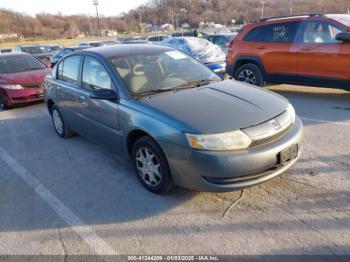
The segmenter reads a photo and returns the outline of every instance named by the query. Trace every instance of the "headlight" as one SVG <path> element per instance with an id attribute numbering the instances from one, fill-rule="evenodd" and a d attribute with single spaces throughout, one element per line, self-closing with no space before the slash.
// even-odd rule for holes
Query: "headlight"
<path id="1" fill-rule="evenodd" d="M 246 134 L 239 130 L 230 132 L 217 134 L 203 134 L 199 135 L 193 134 L 186 134 L 187 140 L 188 138 L 189 143 L 192 148 L 205 150 L 222 151 L 235 150 L 244 149 L 248 147 L 252 142 L 250 138 Z"/>
<path id="2" fill-rule="evenodd" d="M 294 107 L 293 107 L 290 103 L 287 107 L 286 111 L 288 112 L 292 120 L 293 124 L 295 123 L 296 114 L 295 111 Z"/>
<path id="3" fill-rule="evenodd" d="M 24 88 L 20 85 L 1 85 L 0 87 L 4 88 L 5 89 L 14 89 L 17 90 L 22 89 Z"/>

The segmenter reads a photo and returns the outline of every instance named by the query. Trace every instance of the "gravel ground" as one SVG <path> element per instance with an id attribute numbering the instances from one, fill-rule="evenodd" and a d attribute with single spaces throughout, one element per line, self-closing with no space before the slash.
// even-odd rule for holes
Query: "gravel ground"
<path id="1" fill-rule="evenodd" d="M 269 87 L 290 100 L 303 120 L 305 128 L 302 157 L 296 165 L 283 175 L 258 186 L 241 191 L 220 194 L 196 192 L 178 188 L 168 196 L 155 195 L 142 188 L 132 171 L 130 164 L 121 162 L 117 156 L 113 156 L 105 149 L 78 137 L 66 140 L 60 139 L 55 133 L 44 105 L 36 105 L 0 112 L 0 255 L 19 254 L 54 254 L 58 255 L 79 254 L 231 254 L 239 255 L 282 254 L 350 254 L 350 93 L 329 89 L 307 88 L 281 85 Z"/>

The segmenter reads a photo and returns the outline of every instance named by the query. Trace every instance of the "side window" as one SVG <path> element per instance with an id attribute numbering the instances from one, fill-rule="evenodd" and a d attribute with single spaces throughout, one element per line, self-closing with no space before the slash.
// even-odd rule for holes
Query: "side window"
<path id="1" fill-rule="evenodd" d="M 255 28 L 248 32 L 244 38 L 245 41 L 254 42 L 260 42 L 262 39 L 262 28 L 264 27 L 259 27 Z"/>
<path id="2" fill-rule="evenodd" d="M 72 56 L 63 60 L 58 66 L 58 79 L 59 79 L 66 82 L 78 85 L 79 83 L 79 79 L 78 81 L 79 76 L 79 72 L 81 61 L 81 56 Z"/>
<path id="3" fill-rule="evenodd" d="M 297 22 L 290 22 L 288 23 L 280 23 L 271 25 L 264 27 L 263 32 L 262 41 L 267 42 L 285 42 L 290 43 L 294 41 L 298 27 L 299 23 Z"/>
<path id="4" fill-rule="evenodd" d="M 246 41 L 269 42 L 284 43 L 290 43 L 294 41 L 295 39 L 299 24 L 298 22 L 289 22 L 285 23 L 278 23 L 259 27 L 254 29 L 247 34 L 245 38 Z"/>
<path id="5" fill-rule="evenodd" d="M 326 44 L 333 43 L 340 43 L 339 41 L 335 39 L 336 34 L 337 34 L 344 31 L 346 31 L 339 27 L 326 22 L 318 21 L 308 21 L 310 22 L 305 22 L 303 27 L 303 31 L 301 35 L 301 42 L 306 43 L 321 43 L 319 44 L 326 43 Z"/>
<path id="6" fill-rule="evenodd" d="M 84 61 L 82 76 L 83 87 L 84 87 L 88 89 L 112 89 L 112 81 L 108 73 L 105 68 L 100 62 L 95 59 L 90 57 L 86 57 Z"/>

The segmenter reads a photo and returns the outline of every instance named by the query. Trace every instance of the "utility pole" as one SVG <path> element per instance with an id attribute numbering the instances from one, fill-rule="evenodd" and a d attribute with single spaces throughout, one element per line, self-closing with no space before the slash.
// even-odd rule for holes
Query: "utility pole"
<path id="1" fill-rule="evenodd" d="M 99 1 L 97 0 L 93 0 L 93 5 L 95 6 L 96 10 L 96 14 L 98 26 L 99 35 L 102 36 L 100 24 L 100 22 L 98 10 Z"/>
<path id="2" fill-rule="evenodd" d="M 261 0 L 261 6 L 262 4 L 261 9 L 261 18 L 264 18 L 264 6 L 266 2 L 264 1 L 266 0 Z"/>
<path id="3" fill-rule="evenodd" d="M 140 22 L 139 20 L 140 26 L 140 32 L 143 33 L 142 18 L 142 10 L 140 7 L 139 14 L 139 18 Z"/>

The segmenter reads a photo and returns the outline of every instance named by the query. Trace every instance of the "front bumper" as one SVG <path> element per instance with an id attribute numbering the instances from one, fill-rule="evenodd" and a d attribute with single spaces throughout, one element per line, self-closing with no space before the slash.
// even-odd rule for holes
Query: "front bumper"
<path id="1" fill-rule="evenodd" d="M 23 105 L 30 103 L 40 102 L 44 100 L 44 97 L 43 88 L 24 88 L 26 89 L 12 90 L 8 90 L 4 91 L 5 95 L 4 97 L 5 99 L 5 104 L 10 107 L 18 106 Z"/>
<path id="2" fill-rule="evenodd" d="M 278 140 L 272 143 L 253 148 L 237 151 L 221 152 L 203 151 L 186 148 L 166 143 L 160 143 L 168 159 L 171 173 L 174 184 L 186 188 L 202 191 L 223 192 L 236 190 L 252 186 L 266 181 L 284 172 L 288 169 L 296 162 L 300 155 L 300 149 L 298 156 L 283 166 L 278 166 L 278 159 L 280 152 L 289 147 L 296 144 L 300 146 L 303 133 L 302 121 L 297 117 L 295 123 L 288 133 Z"/>

